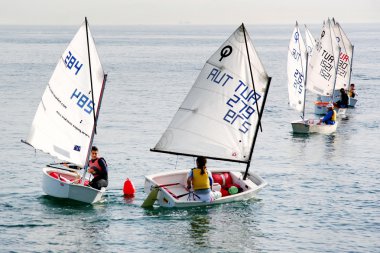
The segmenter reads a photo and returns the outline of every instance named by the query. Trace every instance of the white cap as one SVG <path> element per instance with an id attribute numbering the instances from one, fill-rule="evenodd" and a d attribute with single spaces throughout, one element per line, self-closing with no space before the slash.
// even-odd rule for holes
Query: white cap
<path id="1" fill-rule="evenodd" d="M 330 102 L 327 106 L 327 108 L 333 108 L 335 106 L 331 103 Z"/>

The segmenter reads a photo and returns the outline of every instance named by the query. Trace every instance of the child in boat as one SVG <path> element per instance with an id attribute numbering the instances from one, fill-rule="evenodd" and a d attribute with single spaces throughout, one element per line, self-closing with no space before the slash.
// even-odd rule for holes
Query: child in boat
<path id="1" fill-rule="evenodd" d="M 107 187 L 108 185 L 108 179 L 107 164 L 104 158 L 100 157 L 98 157 L 98 148 L 95 146 L 93 146 L 91 152 L 91 159 L 89 162 L 89 167 L 88 172 L 92 174 L 94 178 L 93 178 L 89 184 L 91 187 L 99 190 L 103 187 Z"/>
<path id="2" fill-rule="evenodd" d="M 196 162 L 197 167 L 190 170 L 188 174 L 187 185 L 187 189 L 191 189 L 192 185 L 194 192 L 195 200 L 199 200 L 205 202 L 210 202 L 214 200 L 214 195 L 212 191 L 213 180 L 211 172 L 207 171 L 206 165 L 207 161 L 205 157 L 197 157 Z"/>
<path id="3" fill-rule="evenodd" d="M 345 88 L 341 88 L 340 91 L 341 94 L 341 98 L 338 102 L 337 100 L 337 104 L 338 108 L 348 108 L 349 98 L 344 89 Z"/>
<path id="4" fill-rule="evenodd" d="M 355 84 L 352 83 L 350 86 L 349 93 L 348 95 L 350 95 L 348 96 L 354 98 L 357 94 L 355 88 Z"/>
<path id="5" fill-rule="evenodd" d="M 320 119 L 319 123 L 316 124 L 321 125 L 319 124 L 324 123 L 328 125 L 334 125 L 336 120 L 336 112 L 334 111 L 334 107 L 332 103 L 329 103 L 327 106 L 328 111 L 326 115 L 321 119 Z"/>

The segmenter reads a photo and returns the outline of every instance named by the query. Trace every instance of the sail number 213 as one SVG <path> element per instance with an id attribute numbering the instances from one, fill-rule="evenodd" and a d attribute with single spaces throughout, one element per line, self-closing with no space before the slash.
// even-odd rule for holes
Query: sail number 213
<path id="1" fill-rule="evenodd" d="M 81 92 L 76 89 L 75 89 L 73 93 L 70 98 L 71 99 L 78 99 L 77 103 L 76 104 L 86 112 L 86 113 L 91 114 L 93 110 L 93 101 L 87 96 Z"/>

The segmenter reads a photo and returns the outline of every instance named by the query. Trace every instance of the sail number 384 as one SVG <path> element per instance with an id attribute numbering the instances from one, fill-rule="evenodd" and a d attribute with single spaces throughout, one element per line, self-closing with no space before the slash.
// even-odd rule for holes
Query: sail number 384
<path id="1" fill-rule="evenodd" d="M 65 61 L 64 61 L 67 68 L 71 69 L 70 70 L 74 67 L 75 73 L 75 75 L 77 75 L 81 69 L 83 65 L 77 59 L 71 52 L 70 50 L 65 58 Z"/>

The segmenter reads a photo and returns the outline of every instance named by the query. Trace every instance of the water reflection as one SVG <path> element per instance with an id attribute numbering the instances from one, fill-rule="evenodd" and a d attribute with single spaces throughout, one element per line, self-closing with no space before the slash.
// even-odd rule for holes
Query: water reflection
<path id="1" fill-rule="evenodd" d="M 325 145 L 326 147 L 325 152 L 325 156 L 327 157 L 331 156 L 332 153 L 335 152 L 336 148 L 336 145 L 338 138 L 337 139 L 335 133 L 332 134 L 328 135 L 325 136 Z"/>
<path id="2" fill-rule="evenodd" d="M 64 210 L 68 209 L 77 210 L 85 210 L 92 209 L 94 205 L 86 203 L 73 200 L 69 199 L 63 199 L 54 197 L 47 195 L 43 195 L 38 198 L 41 204 L 48 208 L 51 208 L 56 209 L 56 208 Z"/>
<path id="3" fill-rule="evenodd" d="M 291 132 L 292 138 L 293 136 L 293 141 L 296 142 L 300 142 L 304 143 L 309 139 L 312 134 L 306 133 L 299 133 Z"/>
<path id="4" fill-rule="evenodd" d="M 210 222 L 210 218 L 207 209 L 198 209 L 195 213 L 190 216 L 189 229 L 190 238 L 192 239 L 194 244 L 196 244 L 201 247 L 209 245 L 209 238 Z"/>
<path id="5" fill-rule="evenodd" d="M 98 238 L 102 238 L 109 233 L 110 221 L 108 216 L 109 210 L 106 202 L 102 202 L 94 204 L 89 204 L 71 200 L 55 198 L 50 196 L 44 195 L 39 198 L 40 203 L 42 208 L 41 212 L 45 222 L 50 223 L 53 227 L 53 233 L 45 231 L 44 234 L 47 234 L 45 239 L 49 244 L 58 246 L 55 250 L 64 251 L 67 249 L 71 249 L 74 244 L 78 252 L 91 250 L 101 247 L 106 246 L 104 241 Z"/>

